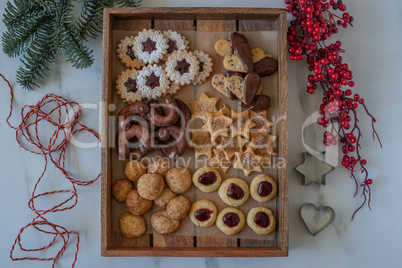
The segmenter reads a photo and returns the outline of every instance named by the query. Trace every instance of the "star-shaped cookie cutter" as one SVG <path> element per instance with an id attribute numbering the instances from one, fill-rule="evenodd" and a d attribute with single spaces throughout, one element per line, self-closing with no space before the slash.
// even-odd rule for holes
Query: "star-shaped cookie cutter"
<path id="1" fill-rule="evenodd" d="M 300 165 L 296 166 L 294 169 L 302 175 L 302 184 L 306 186 L 311 185 L 309 184 L 315 183 L 325 185 L 326 183 L 326 175 L 333 171 L 335 167 L 322 160 L 325 159 L 325 151 L 320 154 L 322 158 L 321 160 L 319 157 L 313 155 L 308 152 L 303 152 L 303 159 Z"/>

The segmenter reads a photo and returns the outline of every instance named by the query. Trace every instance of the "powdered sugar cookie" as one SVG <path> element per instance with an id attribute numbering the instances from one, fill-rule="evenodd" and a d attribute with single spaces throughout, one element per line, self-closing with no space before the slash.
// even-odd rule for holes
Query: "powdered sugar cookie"
<path id="1" fill-rule="evenodd" d="M 147 98 L 152 99 L 163 96 L 169 90 L 169 86 L 170 82 L 166 75 L 165 70 L 161 67 L 155 64 L 149 65 L 143 68 L 143 70 L 139 72 L 137 83 L 138 91 L 142 96 Z"/>
<path id="2" fill-rule="evenodd" d="M 133 69 L 129 69 L 125 71 L 124 71 L 119 75 L 118 76 L 116 82 L 116 87 L 117 93 L 124 102 L 131 103 L 138 101 L 140 101 L 143 99 L 143 95 L 138 91 L 138 76 L 140 72 L 140 71 Z"/>
<path id="3" fill-rule="evenodd" d="M 119 59 L 120 59 L 122 63 L 126 65 L 126 67 L 134 69 L 139 69 L 143 67 L 144 63 L 136 57 L 133 49 L 134 45 L 134 40 L 136 39 L 132 36 L 128 36 L 124 38 L 126 39 L 122 39 L 118 45 L 117 51 Z"/>
<path id="4" fill-rule="evenodd" d="M 175 51 L 188 50 L 188 42 L 183 35 L 180 34 L 175 31 L 169 30 L 163 32 L 163 36 L 168 40 L 168 45 L 167 54 L 165 55 L 165 59 L 166 59 Z"/>
<path id="5" fill-rule="evenodd" d="M 168 59 L 166 63 L 166 69 L 167 75 L 171 81 L 175 82 L 181 85 L 191 84 L 194 80 L 198 74 L 199 70 L 199 62 L 196 56 L 191 52 L 185 51 L 176 51 L 171 54 Z"/>
<path id="6" fill-rule="evenodd" d="M 211 74 L 213 65 L 212 60 L 208 54 L 203 51 L 199 50 L 195 50 L 194 53 L 196 56 L 199 62 L 199 72 L 195 79 L 194 84 L 194 85 L 198 85 L 202 84 L 207 81 L 207 80 L 210 75 Z"/>
<path id="7" fill-rule="evenodd" d="M 157 63 L 161 59 L 162 59 L 167 52 L 168 46 L 168 39 L 164 38 L 160 31 L 155 30 L 151 29 L 148 30 L 144 29 L 141 33 L 140 31 L 136 37 L 135 37 L 133 49 L 136 57 L 145 63 Z"/>

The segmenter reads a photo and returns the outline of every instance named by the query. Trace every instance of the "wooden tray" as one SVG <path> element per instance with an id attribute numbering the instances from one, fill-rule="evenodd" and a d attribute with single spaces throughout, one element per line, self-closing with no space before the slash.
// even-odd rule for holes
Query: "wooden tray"
<path id="1" fill-rule="evenodd" d="M 255 257 L 288 256 L 288 174 L 287 161 L 288 139 L 287 112 L 287 98 L 286 11 L 279 9 L 255 8 L 109 8 L 104 10 L 103 61 L 103 103 L 102 134 L 102 189 L 101 204 L 102 208 L 101 225 L 101 256 L 148 256 L 211 257 Z M 278 195 L 275 202 L 275 214 L 277 221 L 276 229 L 271 240 L 238 239 L 231 237 L 214 237 L 198 236 L 196 230 L 193 236 L 184 236 L 174 235 L 162 236 L 155 234 L 148 234 L 136 239 L 125 239 L 118 230 L 118 215 L 116 215 L 116 203 L 111 194 L 111 184 L 122 176 L 125 162 L 117 163 L 113 160 L 115 152 L 114 143 L 114 137 L 116 130 L 111 122 L 123 104 L 114 90 L 116 77 L 125 67 L 115 67 L 114 63 L 117 57 L 116 46 L 120 39 L 121 31 L 133 32 L 140 31 L 145 28 L 153 28 L 161 30 L 174 30 L 189 33 L 194 37 L 207 33 L 221 35 L 236 31 L 257 35 L 269 32 L 275 33 L 275 43 L 276 51 L 271 52 L 279 62 L 279 68 L 277 74 L 272 78 L 277 92 L 271 93 L 271 109 L 275 109 L 275 117 L 278 121 L 275 133 L 278 137 L 276 147 L 277 157 L 282 159 L 283 168 L 273 168 L 269 173 L 278 181 Z M 211 48 L 217 39 L 211 41 Z M 214 62 L 216 68 L 223 68 Z M 209 79 L 206 86 L 211 88 Z M 224 97 L 216 92 L 215 96 Z M 194 93 L 198 98 L 200 94 Z"/>

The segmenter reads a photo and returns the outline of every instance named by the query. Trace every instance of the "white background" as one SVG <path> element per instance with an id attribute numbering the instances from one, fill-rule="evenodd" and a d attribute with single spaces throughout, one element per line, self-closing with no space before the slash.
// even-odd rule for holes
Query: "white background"
<path id="1" fill-rule="evenodd" d="M 402 211 L 399 198 L 402 187 L 399 152 L 402 148 L 400 140 L 402 129 L 400 121 L 402 42 L 402 1 L 345 0 L 348 10 L 355 19 L 355 27 L 340 31 L 332 40 L 341 40 L 346 51 L 344 58 L 353 72 L 356 84 L 355 91 L 365 98 L 368 107 L 378 121 L 376 125 L 383 143 L 383 150 L 371 138 L 370 122 L 363 110 L 359 109 L 360 122 L 365 138 L 362 143 L 362 153 L 368 161 L 368 169 L 374 181 L 373 188 L 372 211 L 365 207 L 358 213 L 354 221 L 349 221 L 353 212 L 362 199 L 353 199 L 354 185 L 343 168 L 339 167 L 327 177 L 327 186 L 301 186 L 301 176 L 292 169 L 300 163 L 303 150 L 301 125 L 307 117 L 316 111 L 322 97 L 319 93 L 312 96 L 304 92 L 308 73 L 306 63 L 289 62 L 289 210 L 290 246 L 289 257 L 281 258 L 108 258 L 100 257 L 100 180 L 88 187 L 78 187 L 79 198 L 77 207 L 70 211 L 56 214 L 49 219 L 66 227 L 80 232 L 81 238 L 77 267 L 210 267 L 376 267 L 399 267 L 402 260 L 402 248 L 400 242 L 402 238 Z M 6 125 L 5 120 L 9 112 L 9 93 L 5 83 L 0 82 L 0 149 L 0 207 L 1 211 L 0 230 L 0 267 L 49 267 L 50 263 L 31 261 L 11 262 L 9 252 L 19 229 L 30 221 L 34 216 L 27 206 L 35 181 L 42 171 L 44 163 L 43 158 L 27 153 L 19 147 L 15 140 L 15 132 Z M 46 93 L 52 92 L 81 103 L 99 103 L 101 99 L 102 59 L 102 38 L 90 42 L 95 54 L 95 63 L 91 68 L 79 71 L 73 68 L 61 57 L 45 85 L 31 93 L 23 90 L 16 83 L 16 71 L 22 63 L 17 59 L 9 59 L 1 50 L 0 55 L 0 72 L 8 78 L 15 87 L 15 100 L 16 110 L 11 122 L 17 124 L 20 120 L 19 111 L 24 104 L 36 104 Z M 336 212 L 335 222 L 314 238 L 309 235 L 298 213 L 299 206 L 305 202 L 312 202 L 318 205 L 330 205 Z M 217 1 L 213 0 L 194 1 L 184 0 L 144 0 L 143 6 L 166 6 L 285 7 L 282 0 Z M 67 164 L 75 174 L 88 178 L 100 171 L 100 149 L 77 150 L 70 146 Z M 80 121 L 99 131 L 99 109 L 93 110 L 87 109 Z M 53 168 L 49 168 L 45 178 L 50 189 L 62 188 L 61 175 Z M 305 131 L 305 137 L 311 141 L 310 146 L 320 149 L 322 129 L 312 128 Z M 72 244 L 58 263 L 60 267 L 71 267 L 74 246 Z M 28 232 L 23 241 L 32 246 L 39 245 L 44 236 Z M 90 135 L 79 134 L 79 138 L 86 141 L 93 141 Z M 3 16 L 6 0 L 0 2 L 0 15 Z M 0 33 L 5 32 L 4 24 L 0 21 Z"/>

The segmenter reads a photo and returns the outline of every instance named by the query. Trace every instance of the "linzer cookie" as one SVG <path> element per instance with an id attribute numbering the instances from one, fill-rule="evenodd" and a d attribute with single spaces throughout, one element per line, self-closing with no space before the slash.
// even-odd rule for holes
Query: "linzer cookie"
<path id="1" fill-rule="evenodd" d="M 194 81 L 194 85 L 198 85 L 202 84 L 207 81 L 207 80 L 210 75 L 211 74 L 213 65 L 212 60 L 208 54 L 203 51 L 199 50 L 194 50 L 194 54 L 197 58 L 199 62 L 199 72 Z"/>
<path id="2" fill-rule="evenodd" d="M 199 70 L 199 62 L 196 56 L 191 52 L 185 51 L 176 51 L 171 54 L 168 58 L 166 65 L 166 69 L 167 75 L 171 81 L 183 85 L 189 84 L 193 82 L 198 74 Z"/>
<path id="3" fill-rule="evenodd" d="M 134 50 L 133 51 L 135 37 L 131 36 L 128 36 L 124 38 L 126 39 L 122 39 L 118 45 L 117 51 L 118 55 L 119 58 L 124 65 L 129 68 L 135 69 L 139 69 L 143 67 L 144 63 L 136 57 Z"/>
<path id="4" fill-rule="evenodd" d="M 139 92 L 138 83 L 138 76 L 140 72 L 134 69 L 129 69 L 125 71 L 124 71 L 119 75 L 118 76 L 116 82 L 116 87 L 117 93 L 124 102 L 128 103 L 132 103 L 137 101 L 141 101 L 143 99 L 143 95 Z"/>
<path id="5" fill-rule="evenodd" d="M 188 50 L 188 42 L 184 36 L 179 33 L 175 32 L 177 31 L 168 30 L 163 32 L 163 36 L 168 40 L 168 46 L 167 53 L 165 56 L 166 61 L 168 57 L 175 51 Z"/>
<path id="6" fill-rule="evenodd" d="M 167 52 L 168 47 L 168 40 L 158 31 L 152 29 L 148 30 L 145 29 L 135 37 L 133 49 L 136 57 L 146 64 L 150 64 L 159 62 Z"/>
<path id="7" fill-rule="evenodd" d="M 151 65 L 145 66 L 138 76 L 138 80 L 137 84 L 139 93 L 143 96 L 149 99 L 153 99 L 165 95 L 169 89 L 170 82 L 166 75 L 165 70 L 161 67 L 155 64 Z"/>

